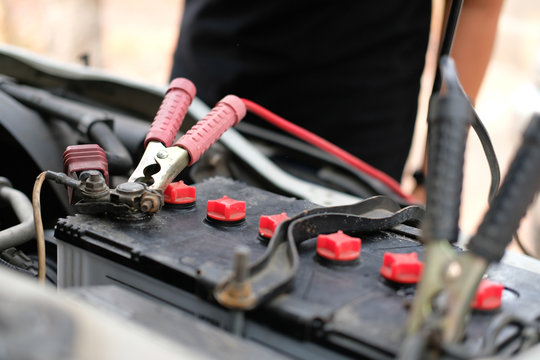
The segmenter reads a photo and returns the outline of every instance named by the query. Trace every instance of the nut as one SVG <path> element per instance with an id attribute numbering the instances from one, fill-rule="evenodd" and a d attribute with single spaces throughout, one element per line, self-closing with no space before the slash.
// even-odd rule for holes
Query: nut
<path id="1" fill-rule="evenodd" d="M 158 212 L 161 208 L 162 203 L 161 200 L 158 195 L 149 193 L 148 193 L 146 194 L 145 194 L 141 197 L 140 206 L 141 211 L 147 213 L 153 213 Z"/>
<path id="2" fill-rule="evenodd" d="M 86 179 L 85 179 L 81 188 L 81 192 L 84 197 L 95 200 L 100 199 L 109 195 L 109 189 L 103 176 L 100 171 L 94 170 L 89 171 L 85 172 Z"/>

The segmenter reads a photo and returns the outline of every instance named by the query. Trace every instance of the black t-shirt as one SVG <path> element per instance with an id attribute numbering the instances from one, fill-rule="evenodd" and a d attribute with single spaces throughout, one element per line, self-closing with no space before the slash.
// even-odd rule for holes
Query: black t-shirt
<path id="1" fill-rule="evenodd" d="M 229 93 L 250 99 L 331 141 L 399 180 L 408 154 L 414 126 L 420 81 L 428 39 L 431 9 L 431 0 L 385 0 L 377 1 L 355 0 L 346 1 L 334 0 L 187 0 L 171 77 L 183 76 L 192 80 L 197 87 L 198 96 L 210 106 Z"/>

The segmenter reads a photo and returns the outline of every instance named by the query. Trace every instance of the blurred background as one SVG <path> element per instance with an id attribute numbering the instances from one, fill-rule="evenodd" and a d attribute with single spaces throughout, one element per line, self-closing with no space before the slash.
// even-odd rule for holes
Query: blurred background
<path id="1" fill-rule="evenodd" d="M 155 85 L 165 85 L 168 81 L 183 8 L 183 0 L 140 0 L 136 1 L 120 0 L 0 0 L 0 42 L 16 45 L 59 61 L 82 64 L 87 61 L 90 66 L 100 68 L 109 73 Z M 521 132 L 533 112 L 540 112 L 540 0 L 507 0 L 504 5 L 499 22 L 496 44 L 488 71 L 477 100 L 477 110 L 491 136 L 504 174 L 521 137 Z M 489 171 L 480 143 L 471 131 L 467 152 L 461 226 L 465 233 L 473 233 L 486 208 L 489 183 Z M 424 76 L 415 139 L 403 180 L 405 189 L 412 189 L 413 183 L 410 174 L 421 166 L 425 137 L 425 124 L 427 101 L 431 87 L 440 19 L 443 0 L 434 0 L 433 33 L 433 45 L 427 55 L 427 64 Z M 540 254 L 540 206 L 536 205 L 521 225 L 520 234 L 526 246 Z M 514 243 L 511 248 L 518 251 Z"/>

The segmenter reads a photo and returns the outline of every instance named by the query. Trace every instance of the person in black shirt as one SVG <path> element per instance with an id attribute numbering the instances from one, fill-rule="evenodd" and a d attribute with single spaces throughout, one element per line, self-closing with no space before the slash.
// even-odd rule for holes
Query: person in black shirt
<path id="1" fill-rule="evenodd" d="M 186 0 L 177 49 L 175 53 L 171 77 L 186 76 L 196 84 L 199 98 L 212 105 L 229 92 L 250 99 L 295 123 L 325 138 L 400 181 L 413 136 L 420 82 L 430 30 L 431 0 L 341 1 L 319 0 L 255 0 Z"/>

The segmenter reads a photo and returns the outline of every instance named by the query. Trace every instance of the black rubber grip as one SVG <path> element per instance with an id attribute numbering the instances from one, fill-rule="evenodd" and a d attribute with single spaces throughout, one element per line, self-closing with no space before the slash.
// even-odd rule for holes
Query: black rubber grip
<path id="1" fill-rule="evenodd" d="M 443 97 L 432 99 L 429 119 L 428 152 L 428 167 L 426 183 L 427 194 L 426 207 L 426 215 L 424 225 L 424 236 L 429 240 L 446 240 L 453 242 L 457 240 L 463 175 L 464 155 L 468 130 L 470 123 L 470 108 L 465 99 L 456 92 Z"/>
<path id="2" fill-rule="evenodd" d="M 521 221 L 540 186 L 540 115 L 535 115 L 523 135 L 523 142 L 513 160 L 499 192 L 492 202 L 475 236 L 470 240 L 468 248 L 476 254 L 492 262 L 498 262 L 503 256 L 506 248 L 512 240 L 512 235 L 518 228 Z"/>

